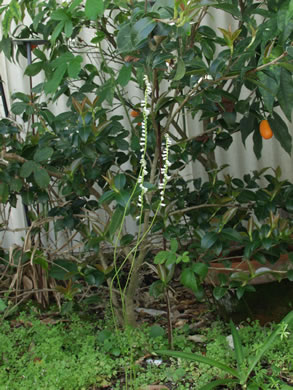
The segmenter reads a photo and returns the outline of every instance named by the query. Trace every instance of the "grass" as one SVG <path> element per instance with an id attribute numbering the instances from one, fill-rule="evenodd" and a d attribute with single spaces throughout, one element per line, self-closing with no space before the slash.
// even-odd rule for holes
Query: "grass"
<path id="1" fill-rule="evenodd" d="M 214 379 L 224 378 L 225 374 L 216 368 L 177 359 L 166 359 L 158 366 L 149 362 L 161 358 L 150 355 L 153 350 L 168 348 L 166 331 L 158 325 L 148 326 L 143 324 L 139 329 L 114 330 L 111 317 L 102 320 L 84 320 L 77 313 L 65 318 L 49 316 L 43 317 L 37 312 L 20 312 L 17 318 L 4 320 L 0 325 L 0 390 L 79 390 L 102 389 L 112 390 L 143 389 L 152 384 L 164 384 L 175 390 L 197 389 Z M 254 374 L 260 389 L 283 389 L 281 379 L 289 384 L 293 382 L 293 337 L 291 332 L 288 338 L 278 342 L 269 350 L 255 370 Z M 175 330 L 174 339 L 175 350 L 203 353 L 207 356 L 232 365 L 234 365 L 233 354 L 226 338 L 229 328 L 220 322 L 214 322 L 210 328 L 204 327 L 196 332 L 205 337 L 205 343 L 195 343 L 189 340 L 192 328 L 187 325 Z M 240 329 L 240 334 L 244 344 L 244 353 L 253 356 L 271 328 L 262 328 L 256 323 L 251 326 L 245 326 Z"/>

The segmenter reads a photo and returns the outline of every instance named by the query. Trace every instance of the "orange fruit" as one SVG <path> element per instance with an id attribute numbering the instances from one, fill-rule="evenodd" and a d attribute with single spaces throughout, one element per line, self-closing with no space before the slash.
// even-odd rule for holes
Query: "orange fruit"
<path id="1" fill-rule="evenodd" d="M 260 123 L 259 128 L 261 136 L 265 139 L 269 139 L 272 138 L 273 134 L 273 132 L 268 121 L 269 120 L 262 120 Z"/>
<path id="2" fill-rule="evenodd" d="M 134 118 L 138 117 L 140 115 L 140 111 L 134 110 L 133 109 L 130 113 L 130 116 Z"/>

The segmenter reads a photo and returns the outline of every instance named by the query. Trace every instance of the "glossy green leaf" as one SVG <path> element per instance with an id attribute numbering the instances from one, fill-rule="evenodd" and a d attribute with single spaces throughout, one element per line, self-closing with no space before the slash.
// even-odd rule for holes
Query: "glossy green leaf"
<path id="1" fill-rule="evenodd" d="M 244 145 L 247 138 L 256 128 L 257 127 L 256 120 L 255 116 L 254 115 L 250 113 L 247 117 L 245 115 L 240 121 L 240 128 L 242 141 Z"/>
<path id="2" fill-rule="evenodd" d="M 221 300 L 219 299 L 223 298 L 227 291 L 227 288 L 219 286 L 216 286 L 213 291 L 213 296 L 214 296 L 216 300 Z"/>
<path id="3" fill-rule="evenodd" d="M 292 75 L 290 72 L 283 68 L 281 68 L 280 81 L 280 88 L 277 96 L 281 107 L 288 120 L 291 121 L 292 117 L 293 99 L 293 86 Z"/>
<path id="4" fill-rule="evenodd" d="M 201 243 L 201 247 L 204 249 L 209 249 L 214 245 L 218 238 L 218 234 L 215 232 L 209 232 L 202 238 Z"/>
<path id="5" fill-rule="evenodd" d="M 85 143 L 87 142 L 89 138 L 92 133 L 92 127 L 90 126 L 84 126 L 79 129 L 79 133 L 78 134 L 82 142 Z"/>
<path id="6" fill-rule="evenodd" d="M 276 80 L 280 78 L 280 68 L 276 68 L 274 69 L 268 73 L 260 72 L 258 73 L 258 77 L 262 84 L 266 86 L 266 88 L 263 88 L 259 87 L 259 89 L 263 98 L 264 104 L 268 111 L 272 112 L 275 100 L 275 98 L 278 92 L 280 83 Z M 273 76 L 276 75 L 276 77 Z"/>
<path id="7" fill-rule="evenodd" d="M 85 14 L 88 20 L 96 20 L 99 16 L 103 15 L 104 9 L 104 0 L 86 0 L 85 9 Z"/>
<path id="8" fill-rule="evenodd" d="M 256 129 L 253 134 L 253 148 L 256 158 L 259 159 L 261 158 L 261 153 L 263 145 L 263 140 L 260 134 L 259 129 Z"/>
<path id="9" fill-rule="evenodd" d="M 27 66 L 24 73 L 29 76 L 34 76 L 38 74 L 43 68 L 44 65 L 43 62 L 39 61 L 37 62 L 35 62 Z"/>
<path id="10" fill-rule="evenodd" d="M 274 135 L 275 137 L 279 142 L 282 147 L 289 155 L 291 154 L 292 146 L 292 137 L 288 129 L 287 125 L 279 115 L 275 112 L 273 118 L 270 118 L 269 121 L 271 127 Z"/>
<path id="11" fill-rule="evenodd" d="M 114 179 L 114 183 L 115 187 L 119 190 L 121 190 L 125 187 L 126 183 L 126 176 L 123 174 L 117 174 Z"/>
<path id="12" fill-rule="evenodd" d="M 128 24 L 121 27 L 122 28 L 118 31 L 117 40 L 117 45 L 119 52 L 125 52 L 130 51 L 130 53 L 133 49 L 133 45 L 132 41 L 131 36 L 132 29 L 130 24 Z"/>
<path id="13" fill-rule="evenodd" d="M 133 39 L 135 43 L 137 46 L 148 37 L 148 36 L 153 30 L 156 26 L 156 22 L 150 17 L 145 17 L 143 18 L 138 20 L 134 25 L 132 29 L 132 33 Z"/>
<path id="14" fill-rule="evenodd" d="M 100 198 L 98 203 L 102 205 L 104 203 L 109 203 L 113 200 L 114 200 L 116 194 L 115 191 L 111 190 L 104 192 Z"/>
<path id="15" fill-rule="evenodd" d="M 176 68 L 176 72 L 174 77 L 174 81 L 178 81 L 182 79 L 184 77 L 186 70 L 185 64 L 183 60 L 180 58 L 178 58 L 177 66 Z"/>

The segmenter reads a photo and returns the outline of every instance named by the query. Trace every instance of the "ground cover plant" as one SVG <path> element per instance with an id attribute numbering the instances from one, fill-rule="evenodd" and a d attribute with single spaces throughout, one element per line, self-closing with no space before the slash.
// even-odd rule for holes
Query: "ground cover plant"
<path id="1" fill-rule="evenodd" d="M 41 313 L 34 309 L 20 312 L 18 316 L 1 322 L 0 365 L 1 390 L 10 390 L 19 389 L 28 390 L 33 388 L 59 390 L 120 389 L 151 389 L 151 385 L 162 385 L 161 389 L 199 389 L 215 379 L 230 377 L 217 367 L 209 367 L 205 364 L 173 359 L 162 359 L 151 353 L 156 349 L 166 348 L 168 340 L 166 331 L 158 323 L 152 325 L 142 324 L 139 329 L 128 328 L 124 330 L 113 331 L 113 321 L 110 317 L 102 320 L 93 316 L 85 318 L 76 313 L 63 318 L 51 312 Z M 288 389 L 293 382 L 293 354 L 292 325 L 287 328 L 286 337 L 278 338 L 265 353 L 251 375 L 256 385 L 250 389 Z M 208 358 L 216 359 L 232 367 L 237 367 L 233 349 L 229 345 L 227 337 L 230 333 L 229 327 L 214 319 L 211 328 L 208 320 L 196 331 L 198 339 L 202 338 L 198 344 L 191 340 L 194 330 L 192 324 L 177 328 L 174 333 L 174 345 L 176 349 L 199 353 Z M 273 324 L 262 327 L 257 323 L 252 323 L 251 326 L 240 325 L 239 332 L 243 345 L 244 357 L 253 357 L 269 334 L 277 327 Z M 235 389 L 235 385 L 228 383 L 226 389 Z"/>

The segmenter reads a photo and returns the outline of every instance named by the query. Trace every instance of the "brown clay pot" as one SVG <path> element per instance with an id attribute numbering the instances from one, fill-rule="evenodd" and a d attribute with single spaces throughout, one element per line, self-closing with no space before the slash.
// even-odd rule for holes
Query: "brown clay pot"
<path id="1" fill-rule="evenodd" d="M 260 275 L 250 280 L 248 283 L 254 285 L 259 284 L 263 284 L 272 282 L 277 281 L 286 277 L 286 271 L 293 268 L 293 264 L 288 258 L 288 254 L 284 254 L 273 264 L 268 262 L 265 264 L 261 264 L 255 260 L 250 260 L 250 265 L 253 269 L 255 273 Z M 241 261 L 237 260 L 233 261 L 230 269 L 224 267 L 223 263 L 214 262 L 216 263 L 211 263 L 206 280 L 207 284 L 217 285 L 219 284 L 219 280 L 218 276 L 220 273 L 232 276 L 239 272 L 250 274 L 249 266 L 247 261 L 243 260 Z"/>

